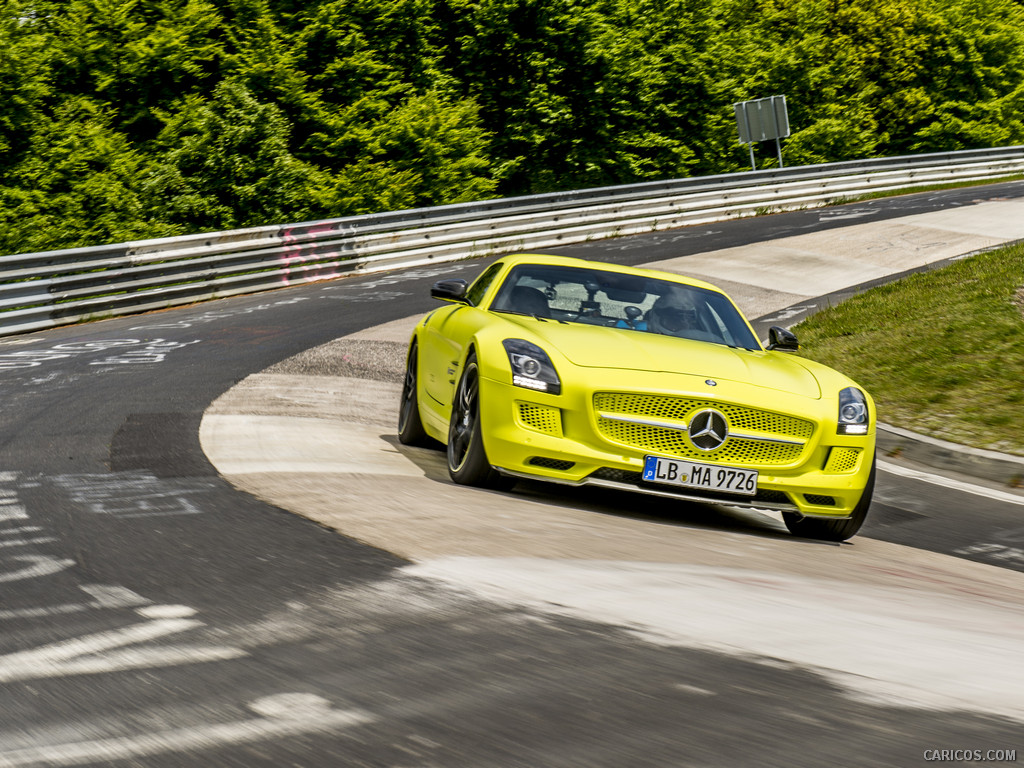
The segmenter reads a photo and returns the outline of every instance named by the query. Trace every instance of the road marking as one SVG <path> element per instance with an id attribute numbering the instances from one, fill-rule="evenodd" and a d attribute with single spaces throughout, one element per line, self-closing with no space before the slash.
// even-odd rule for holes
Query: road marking
<path id="1" fill-rule="evenodd" d="M 0 487 L 0 521 L 21 521 L 29 518 L 26 508 L 20 502 L 16 490 Z M 15 483 L 18 479 L 18 473 L 10 471 L 0 471 L 0 484 L 9 483 Z"/>
<path id="2" fill-rule="evenodd" d="M 126 587 L 114 585 L 80 585 L 80 589 L 94 598 L 94 605 L 105 608 L 112 608 L 131 607 L 148 604 L 152 601 L 142 597 Z"/>
<path id="3" fill-rule="evenodd" d="M 377 719 L 365 711 L 356 709 L 332 709 L 329 701 L 313 694 L 292 694 L 265 697 L 252 702 L 247 706 L 261 717 L 224 723 L 171 729 L 132 736 L 115 737 L 31 747 L 0 752 L 0 768 L 25 768 L 29 766 L 71 766 L 144 757 L 163 753 L 210 749 L 236 744 L 333 730 L 367 724 Z M 298 705 L 299 713 L 292 713 L 290 708 Z"/>
<path id="4" fill-rule="evenodd" d="M 188 606 L 178 605 L 155 605 L 138 609 L 136 613 L 141 616 L 152 619 L 175 619 L 190 618 L 196 614 L 196 610 Z"/>
<path id="5" fill-rule="evenodd" d="M 90 365 L 106 365 L 151 363 L 162 362 L 168 353 L 189 345 L 199 343 L 200 340 L 181 342 L 157 339 L 105 339 L 57 344 L 47 349 L 0 352 L 0 370 L 12 370 L 38 367 L 44 363 L 86 355 L 114 351 L 110 357 L 90 363 Z"/>
<path id="6" fill-rule="evenodd" d="M 133 327 L 128 330 L 179 329 L 186 329 L 195 325 L 252 313 L 279 306 L 295 304 L 299 302 L 308 300 L 308 297 L 293 297 L 283 300 L 266 303 L 251 307 L 221 309 L 209 311 L 188 320 L 148 324 Z"/>
<path id="7" fill-rule="evenodd" d="M 966 556 L 982 557 L 986 560 L 1001 563 L 1013 561 L 1024 566 L 1024 549 L 1008 546 L 1003 544 L 982 542 L 954 550 L 954 553 Z"/>
<path id="8" fill-rule="evenodd" d="M 717 695 L 715 692 L 705 688 L 683 683 L 678 683 L 673 686 L 674 689 L 691 694 L 705 696 L 712 696 Z"/>
<path id="9" fill-rule="evenodd" d="M 28 519 L 27 511 L 23 505 L 6 501 L 0 501 L 0 521 L 7 520 L 23 520 Z"/>
<path id="10" fill-rule="evenodd" d="M 819 213 L 819 221 L 834 221 L 855 219 L 876 214 L 880 211 L 877 209 L 853 209 L 846 211 L 841 210 L 836 212 L 826 211 Z"/>
<path id="11" fill-rule="evenodd" d="M 367 281 L 340 284 L 336 287 L 340 289 L 348 288 L 358 291 L 362 291 L 414 280 L 441 276 L 458 271 L 463 268 L 463 264 L 455 263 L 432 267 L 427 267 L 404 271 L 396 274 L 390 274 Z"/>
<path id="12" fill-rule="evenodd" d="M 145 347 L 122 352 L 104 359 L 88 363 L 95 366 L 158 363 L 164 361 L 169 352 L 200 342 L 200 340 L 195 340 L 183 342 L 166 341 L 162 339 L 153 339 L 145 342 Z"/>
<path id="13" fill-rule="evenodd" d="M 878 461 L 877 465 L 880 470 L 906 478 L 988 498 L 1009 504 L 1024 505 L 1024 496 L 976 485 L 961 481 L 909 468 L 883 461 Z"/>
<path id="14" fill-rule="evenodd" d="M 152 606 L 138 610 L 144 616 L 169 616 L 144 623 L 64 641 L 33 649 L 0 656 L 0 682 L 57 677 L 79 674 L 88 674 L 231 659 L 246 655 L 245 651 L 239 648 L 226 646 L 165 646 L 157 648 L 132 649 L 127 647 L 203 626 L 203 622 L 183 617 L 193 609 L 182 606 Z"/>
<path id="15" fill-rule="evenodd" d="M 7 558 L 10 560 L 30 563 L 28 566 L 17 571 L 5 573 L 0 573 L 0 583 L 5 583 L 46 576 L 54 574 L 74 565 L 75 561 L 67 559 L 58 559 L 45 555 L 24 555 Z"/>
<path id="16" fill-rule="evenodd" d="M 766 323 L 775 323 L 790 319 L 809 312 L 817 308 L 817 304 L 805 304 L 803 305 L 793 306 L 769 316 L 762 318 L 762 321 Z"/>
<path id="17" fill-rule="evenodd" d="M 24 345 L 44 342 L 46 338 L 40 337 L 32 337 L 34 338 L 20 339 L 5 339 L 0 342 L 0 346 L 7 346 Z"/>
<path id="18" fill-rule="evenodd" d="M 114 609 L 134 607 L 147 605 L 150 601 L 124 587 L 113 585 L 80 585 L 80 589 L 94 598 L 89 602 L 69 603 L 52 606 L 6 610 L 0 611 L 0 620 L 41 617 L 62 615 L 96 609 Z"/>
<path id="19" fill-rule="evenodd" d="M 129 471 L 106 474 L 60 475 L 51 479 L 54 484 L 65 491 L 73 502 L 80 504 L 85 511 L 96 514 L 106 514 L 121 518 L 131 518 L 200 514 L 204 511 L 187 496 L 208 492 L 214 485 L 212 481 L 197 479 L 166 480 L 155 477 L 152 473 L 143 471 Z"/>
<path id="20" fill-rule="evenodd" d="M 333 300 L 339 300 L 349 303 L 363 303 L 383 301 L 389 301 L 413 295 L 411 293 L 399 291 L 386 291 L 372 292 L 343 295 L 330 295 L 322 298 Z"/>
<path id="21" fill-rule="evenodd" d="M 4 541 L 0 541 L 0 548 L 14 547 L 31 545 L 52 543 L 56 541 L 56 539 L 49 537 L 38 537 L 40 538 L 22 539 L 12 539 Z"/>
<path id="22" fill-rule="evenodd" d="M 308 718 L 314 718 L 330 711 L 330 702 L 316 694 L 304 693 L 287 693 L 262 698 L 250 703 L 248 708 L 263 717 L 300 720 Z"/>

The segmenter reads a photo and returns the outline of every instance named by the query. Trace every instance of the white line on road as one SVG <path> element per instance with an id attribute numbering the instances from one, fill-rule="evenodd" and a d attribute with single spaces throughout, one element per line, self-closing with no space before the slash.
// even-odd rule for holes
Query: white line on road
<path id="1" fill-rule="evenodd" d="M 38 538 L 22 539 L 13 539 L 5 541 L 0 541 L 0 548 L 18 547 L 31 545 L 52 543 L 56 541 L 56 539 L 49 537 L 36 537 Z"/>
<path id="2" fill-rule="evenodd" d="M 32 578 L 36 578 L 54 574 L 75 565 L 75 561 L 67 559 L 58 559 L 45 555 L 26 555 L 8 558 L 10 560 L 31 563 L 27 567 L 11 572 L 0 574 L 0 583 L 12 582 Z"/>
<path id="3" fill-rule="evenodd" d="M 0 501 L 0 520 L 23 520 L 28 519 L 27 511 L 24 506 L 4 499 Z"/>
<path id="4" fill-rule="evenodd" d="M 1019 505 L 1024 505 L 1024 496 L 1007 492 L 975 485 L 954 479 L 920 471 L 883 461 L 879 461 L 877 465 L 880 470 L 902 477 L 988 498 L 1002 502 Z"/>
<path id="5" fill-rule="evenodd" d="M 217 724 L 172 729 L 137 735 L 39 746 L 0 752 L 0 768 L 26 768 L 30 766 L 71 766 L 136 758 L 170 752 L 219 748 L 227 745 L 327 731 L 371 723 L 375 718 L 365 711 L 353 709 L 331 709 L 328 701 L 310 694 L 282 694 L 252 702 L 248 707 L 259 714 L 277 713 L 298 696 L 303 697 L 302 718 L 270 716 Z"/>
<path id="6" fill-rule="evenodd" d="M 25 651 L 0 656 L 0 682 L 58 677 L 79 674 L 88 674 L 231 659 L 246 655 L 242 649 L 228 646 L 167 646 L 155 648 L 131 649 L 125 647 L 203 626 L 202 622 L 192 618 L 163 618 L 111 631 L 98 633 Z M 139 610 L 158 613 L 157 606 Z"/>
<path id="7" fill-rule="evenodd" d="M 71 603 L 31 608 L 13 609 L 0 611 L 0 620 L 4 620 L 62 615 L 96 609 L 111 609 L 135 607 L 147 605 L 150 601 L 124 587 L 109 585 L 80 585 L 80 589 L 92 596 L 93 600 L 87 602 Z"/>

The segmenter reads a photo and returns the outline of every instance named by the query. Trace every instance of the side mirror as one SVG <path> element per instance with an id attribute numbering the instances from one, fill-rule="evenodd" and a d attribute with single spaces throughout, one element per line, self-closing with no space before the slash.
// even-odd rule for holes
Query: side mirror
<path id="1" fill-rule="evenodd" d="M 449 279 L 436 282 L 432 287 L 430 294 L 432 298 L 469 304 L 465 296 L 468 286 L 467 281 L 462 279 Z"/>
<path id="2" fill-rule="evenodd" d="M 769 343 L 766 349 L 792 352 L 799 350 L 799 344 L 796 336 L 790 331 L 779 326 L 772 326 L 769 330 Z"/>

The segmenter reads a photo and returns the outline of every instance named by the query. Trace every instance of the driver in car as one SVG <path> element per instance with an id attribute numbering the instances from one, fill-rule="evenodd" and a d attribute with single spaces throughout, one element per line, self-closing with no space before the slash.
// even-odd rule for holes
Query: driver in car
<path id="1" fill-rule="evenodd" d="M 656 333 L 675 336 L 683 335 L 686 330 L 699 330 L 696 309 L 691 296 L 684 290 L 673 289 L 658 298 L 645 317 L 649 330 Z"/>

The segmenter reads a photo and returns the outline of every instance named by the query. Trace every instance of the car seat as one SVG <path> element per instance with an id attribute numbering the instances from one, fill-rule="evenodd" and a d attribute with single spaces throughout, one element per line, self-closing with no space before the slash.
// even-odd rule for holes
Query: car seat
<path id="1" fill-rule="evenodd" d="M 535 288 L 524 286 L 517 286 L 512 291 L 508 303 L 513 311 L 520 312 L 524 314 L 546 318 L 551 318 L 550 306 L 547 299 L 543 292 Z"/>

